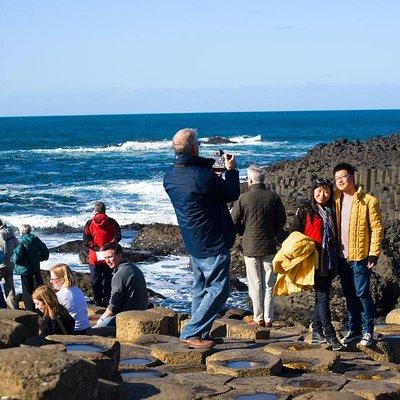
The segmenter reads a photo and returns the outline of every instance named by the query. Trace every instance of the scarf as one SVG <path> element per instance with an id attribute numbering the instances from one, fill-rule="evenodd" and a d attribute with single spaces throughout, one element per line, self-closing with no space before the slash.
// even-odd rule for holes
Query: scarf
<path id="1" fill-rule="evenodd" d="M 320 256 L 320 276 L 327 276 L 335 273 L 337 269 L 338 263 L 336 240 L 335 229 L 332 213 L 332 209 L 329 207 L 324 208 L 318 204 L 318 213 L 321 218 L 323 222 L 323 227 L 322 250 Z"/>

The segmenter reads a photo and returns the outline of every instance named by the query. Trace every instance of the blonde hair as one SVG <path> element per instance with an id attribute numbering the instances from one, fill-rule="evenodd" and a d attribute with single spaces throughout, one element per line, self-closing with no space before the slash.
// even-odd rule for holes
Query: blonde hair
<path id="1" fill-rule="evenodd" d="M 55 274 L 57 278 L 61 278 L 63 280 L 63 284 L 65 284 L 67 288 L 69 288 L 76 285 L 76 279 L 74 274 L 67 264 L 63 263 L 58 263 L 51 267 L 50 271 L 54 273 Z"/>
<path id="2" fill-rule="evenodd" d="M 60 304 L 54 291 L 50 286 L 42 285 L 35 290 L 32 295 L 32 299 L 38 300 L 44 302 L 44 312 L 43 310 L 44 315 L 52 319 L 55 319 L 68 312 L 63 305 Z"/>

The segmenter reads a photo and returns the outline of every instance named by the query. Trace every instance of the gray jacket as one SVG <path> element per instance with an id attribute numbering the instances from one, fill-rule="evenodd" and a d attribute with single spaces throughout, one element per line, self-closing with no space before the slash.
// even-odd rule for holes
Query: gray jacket
<path id="1" fill-rule="evenodd" d="M 111 286 L 111 295 L 108 308 L 112 311 L 114 315 L 120 312 L 132 310 L 144 310 L 147 308 L 148 300 L 146 284 L 144 277 L 140 269 L 134 264 L 127 261 L 122 261 L 113 271 Z"/>
<path id="2" fill-rule="evenodd" d="M 3 262 L 4 266 L 12 270 L 14 266 L 13 262 L 10 259 L 12 255 L 15 248 L 19 243 L 18 239 L 16 238 L 12 229 L 5 224 L 0 226 L 0 250 L 4 252 L 4 258 Z"/>

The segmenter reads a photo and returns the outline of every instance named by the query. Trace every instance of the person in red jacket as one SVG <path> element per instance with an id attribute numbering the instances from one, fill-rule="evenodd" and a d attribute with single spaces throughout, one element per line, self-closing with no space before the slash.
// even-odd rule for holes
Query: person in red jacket
<path id="1" fill-rule="evenodd" d="M 107 306 L 110 298 L 111 288 L 112 270 L 107 266 L 101 251 L 105 244 L 112 242 L 118 243 L 121 239 L 121 230 L 119 225 L 116 221 L 105 214 L 106 208 L 104 202 L 96 202 L 94 210 L 95 216 L 87 222 L 84 229 L 83 238 L 84 245 L 89 248 L 89 257 L 90 271 L 94 296 L 95 304 L 99 306 Z"/>
<path id="2" fill-rule="evenodd" d="M 333 186 L 330 180 L 321 178 L 317 178 L 312 183 L 310 198 L 297 211 L 293 222 L 290 228 L 290 232 L 298 231 L 313 239 L 319 254 L 319 266 L 314 275 L 315 302 L 313 322 L 312 343 L 322 343 L 327 342 L 332 350 L 341 350 L 343 347 L 338 340 L 336 333 L 331 321 L 330 302 L 330 290 L 333 279 L 337 273 L 338 263 L 338 248 L 335 225 L 335 218 L 333 208 Z"/>

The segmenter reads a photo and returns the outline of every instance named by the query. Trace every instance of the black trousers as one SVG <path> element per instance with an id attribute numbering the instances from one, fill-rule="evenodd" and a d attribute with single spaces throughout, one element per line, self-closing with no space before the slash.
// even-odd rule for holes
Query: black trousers
<path id="1" fill-rule="evenodd" d="M 41 276 L 40 271 L 32 275 L 21 275 L 22 295 L 23 301 L 26 309 L 30 311 L 35 311 L 35 307 L 32 298 L 32 294 L 37 287 L 43 284 L 43 280 Z"/>
<path id="2" fill-rule="evenodd" d="M 327 337 L 337 336 L 335 330 L 332 324 L 330 306 L 330 292 L 333 276 L 322 277 L 316 273 L 314 277 L 315 301 L 313 323 L 313 330 L 320 333 L 325 333 L 323 334 Z"/>
<path id="3" fill-rule="evenodd" d="M 95 304 L 107 307 L 110 299 L 111 292 L 111 288 L 112 270 L 107 266 L 96 266 L 90 265 L 90 271 Z"/>

